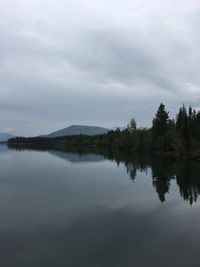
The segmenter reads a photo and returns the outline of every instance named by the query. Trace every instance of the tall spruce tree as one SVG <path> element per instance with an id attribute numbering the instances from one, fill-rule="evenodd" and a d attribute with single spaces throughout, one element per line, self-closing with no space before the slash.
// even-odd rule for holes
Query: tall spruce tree
<path id="1" fill-rule="evenodd" d="M 182 142 L 183 146 L 184 149 L 188 151 L 189 151 L 191 142 L 191 132 L 192 124 L 191 126 L 192 120 L 192 110 L 193 109 L 189 108 L 188 112 L 184 105 L 182 106 L 184 107 L 180 108 L 178 115 L 177 113 L 176 127 L 176 131 L 178 135 L 178 136 Z"/>
<path id="2" fill-rule="evenodd" d="M 188 116 L 187 111 L 184 105 L 182 105 L 184 106 L 179 109 L 179 113 L 177 114 L 176 127 L 176 131 L 180 134 L 178 135 L 183 136 L 188 130 Z"/>
<path id="3" fill-rule="evenodd" d="M 131 118 L 130 122 L 127 127 L 128 131 L 133 133 L 134 132 L 137 130 L 137 126 L 136 122 L 134 118 Z"/>
<path id="4" fill-rule="evenodd" d="M 169 111 L 168 113 L 165 109 L 165 105 L 162 103 L 161 103 L 156 114 L 154 119 L 153 120 L 152 130 L 153 138 L 161 137 L 165 136 L 164 135 L 167 131 L 169 127 Z"/>

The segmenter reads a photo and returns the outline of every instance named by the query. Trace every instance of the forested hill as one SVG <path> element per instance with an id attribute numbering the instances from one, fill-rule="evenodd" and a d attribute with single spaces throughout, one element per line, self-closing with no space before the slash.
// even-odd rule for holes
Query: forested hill
<path id="1" fill-rule="evenodd" d="M 109 130 L 109 129 L 101 127 L 95 126 L 88 126 L 76 125 L 72 125 L 72 126 L 62 129 L 58 131 L 53 132 L 46 136 L 46 137 L 51 138 L 64 136 L 81 135 L 79 134 L 86 135 L 98 135 L 107 133 Z"/>

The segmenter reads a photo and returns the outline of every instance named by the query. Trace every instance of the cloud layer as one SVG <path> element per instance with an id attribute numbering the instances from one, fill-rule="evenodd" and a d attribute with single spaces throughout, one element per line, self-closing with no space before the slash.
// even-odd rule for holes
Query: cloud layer
<path id="1" fill-rule="evenodd" d="M 17 134 L 33 135 L 52 131 L 73 124 L 81 124 L 100 125 L 110 127 L 126 125 L 130 118 L 134 116 L 138 122 L 139 126 L 149 126 L 160 101 L 165 102 L 172 116 L 183 102 L 198 107 L 200 95 L 200 78 L 199 74 L 200 56 L 199 50 L 200 44 L 200 2 L 196 0 L 189 1 L 185 0 L 169 1 L 161 0 L 119 1 L 91 0 L 59 1 L 47 0 L 29 0 L 1 1 L 0 19 L 0 121 L 1 129 L 9 128 Z"/>

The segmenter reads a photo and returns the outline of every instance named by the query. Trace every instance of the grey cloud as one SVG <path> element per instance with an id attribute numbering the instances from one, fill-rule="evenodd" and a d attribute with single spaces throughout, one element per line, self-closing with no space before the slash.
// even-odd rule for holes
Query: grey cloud
<path id="1" fill-rule="evenodd" d="M 182 102 L 199 106 L 200 81 L 199 72 L 200 57 L 199 52 L 200 37 L 199 26 L 199 18 L 200 5 L 198 0 L 186 1 L 146 1 L 109 1 L 90 0 L 84 1 L 77 0 L 73 2 L 60 0 L 56 3 L 52 1 L 37 0 L 33 1 L 18 0 L 14 2 L 8 1 L 2 3 L 0 29 L 1 38 L 0 45 L 0 107 L 4 116 L 0 118 L 1 128 L 14 128 L 18 133 L 31 134 L 41 134 L 74 123 L 92 124 L 106 126 L 126 125 L 130 117 L 134 115 L 140 126 L 150 125 L 152 117 L 160 101 L 165 102 L 173 117 L 177 108 Z M 30 123 L 19 123 L 27 120 Z"/>

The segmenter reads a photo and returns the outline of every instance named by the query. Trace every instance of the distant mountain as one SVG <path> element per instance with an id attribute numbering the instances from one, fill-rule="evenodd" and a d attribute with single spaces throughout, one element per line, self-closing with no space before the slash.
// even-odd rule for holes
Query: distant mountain
<path id="1" fill-rule="evenodd" d="M 6 133 L 0 132 L 0 142 L 5 142 L 9 140 L 9 139 L 15 137 L 13 135 Z"/>
<path id="2" fill-rule="evenodd" d="M 64 136 L 79 135 L 81 134 L 86 135 L 99 135 L 107 133 L 109 130 L 109 129 L 101 127 L 95 126 L 86 126 L 76 125 L 72 125 L 72 126 L 62 129 L 58 131 L 53 132 L 46 136 L 51 138 Z"/>

